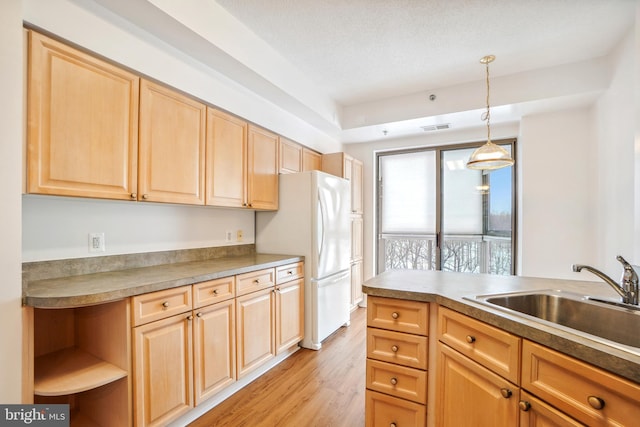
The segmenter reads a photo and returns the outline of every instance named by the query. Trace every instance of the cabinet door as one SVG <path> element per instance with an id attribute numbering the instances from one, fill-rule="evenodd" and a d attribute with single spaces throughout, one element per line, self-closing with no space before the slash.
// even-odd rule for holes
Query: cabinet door
<path id="1" fill-rule="evenodd" d="M 579 427 L 585 425 L 576 421 L 523 390 L 521 390 L 521 398 L 519 403 L 520 413 L 520 422 L 519 427 Z"/>
<path id="2" fill-rule="evenodd" d="M 362 260 L 363 256 L 363 220 L 362 216 L 356 215 L 351 217 L 350 221 L 351 225 L 351 261 Z"/>
<path id="3" fill-rule="evenodd" d="M 194 326 L 194 367 L 195 389 L 195 404 L 197 405 L 204 401 L 235 381 L 236 376 L 235 361 L 235 301 L 229 300 L 211 305 L 194 311 L 195 315 Z"/>
<path id="4" fill-rule="evenodd" d="M 363 214 L 363 163 L 356 159 L 352 159 L 351 170 L 351 201 L 352 213 L 359 214 Z"/>
<path id="5" fill-rule="evenodd" d="M 140 93 L 140 145 L 138 198 L 147 201 L 192 204 L 204 204 L 206 106 L 177 92 L 142 79 Z"/>
<path id="6" fill-rule="evenodd" d="M 303 147 L 302 160 L 302 171 L 322 170 L 322 155 L 312 150 Z"/>
<path id="7" fill-rule="evenodd" d="M 304 285 L 304 279 L 298 279 L 276 287 L 276 317 L 275 326 L 276 354 L 288 348 L 302 340 L 304 333 L 304 299 L 303 295 Z"/>
<path id="8" fill-rule="evenodd" d="M 294 142 L 280 136 L 279 150 L 280 148 L 280 154 L 279 173 L 294 173 L 302 171 L 302 147 Z"/>
<path id="9" fill-rule="evenodd" d="M 351 264 L 351 303 L 352 307 L 354 307 L 363 300 L 362 284 L 363 282 L 362 271 L 363 261 L 361 260 Z"/>
<path id="10" fill-rule="evenodd" d="M 134 340 L 133 356 L 134 364 L 134 417 L 136 426 L 161 426 L 189 411 L 193 406 L 193 393 L 192 380 L 193 376 L 192 359 L 192 326 L 191 313 L 175 316 L 133 328 Z"/>
<path id="11" fill-rule="evenodd" d="M 473 420 L 473 425 L 500 427 L 498 426 L 510 427 L 518 425 L 518 403 L 519 389 L 504 379 L 445 345 L 438 343 L 438 361 L 436 407 L 436 425 L 443 427 L 455 427 L 469 425 L 469 420 Z"/>
<path id="12" fill-rule="evenodd" d="M 266 289 L 236 298 L 236 305 L 237 318 L 236 331 L 237 353 L 237 379 L 241 378 L 275 356 L 273 333 L 274 309 L 274 289 Z"/>
<path id="13" fill-rule="evenodd" d="M 28 192 L 32 193 L 117 199 L 130 199 L 137 189 L 138 114 L 139 80 L 137 76 L 34 32 L 30 31 L 28 91 L 28 141 L 27 156 Z"/>
<path id="14" fill-rule="evenodd" d="M 208 107 L 207 118 L 206 179 L 206 204 L 215 206 L 242 207 L 246 205 L 246 163 L 247 133 L 248 127 L 247 122 L 229 114 Z"/>
<path id="15" fill-rule="evenodd" d="M 264 210 L 277 210 L 278 204 L 278 136 L 263 129 L 253 126 L 249 126 L 248 143 L 247 174 L 248 204 L 249 208 Z"/>

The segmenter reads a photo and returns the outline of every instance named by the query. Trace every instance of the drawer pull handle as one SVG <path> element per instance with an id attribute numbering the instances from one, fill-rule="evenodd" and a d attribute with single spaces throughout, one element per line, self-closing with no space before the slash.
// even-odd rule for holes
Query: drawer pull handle
<path id="1" fill-rule="evenodd" d="M 501 394 L 503 398 L 510 398 L 512 395 L 512 391 L 509 389 L 505 388 L 501 388 L 500 391 Z"/>
<path id="2" fill-rule="evenodd" d="M 162 305 L 164 308 L 168 308 L 170 304 L 169 301 L 166 301 L 162 303 Z"/>
<path id="3" fill-rule="evenodd" d="M 391 422 L 389 427 L 397 427 L 397 424 L 395 422 Z"/>
<path id="4" fill-rule="evenodd" d="M 397 351 L 398 353 L 399 347 L 397 345 L 393 345 L 391 348 L 392 352 L 396 353 Z"/>
<path id="5" fill-rule="evenodd" d="M 518 405 L 519 405 L 520 410 L 521 410 L 524 412 L 530 411 L 531 405 L 528 401 L 521 400 Z"/>
<path id="6" fill-rule="evenodd" d="M 393 377 L 390 380 L 391 385 L 395 385 L 393 386 L 397 385 L 398 381 L 397 378 Z"/>
<path id="7" fill-rule="evenodd" d="M 399 317 L 399 313 L 397 312 L 392 312 L 391 317 L 394 319 L 398 319 Z"/>
<path id="8" fill-rule="evenodd" d="M 218 293 L 218 289 L 213 289 L 212 294 L 217 295 Z"/>
<path id="9" fill-rule="evenodd" d="M 596 396 L 589 396 L 587 400 L 591 407 L 598 410 L 603 409 L 605 405 L 605 401 L 601 398 Z"/>
<path id="10" fill-rule="evenodd" d="M 254 283 L 259 284 L 260 283 L 260 279 L 256 279 L 255 278 Z"/>
<path id="11" fill-rule="evenodd" d="M 288 275 L 292 275 L 293 273 L 294 272 L 290 270 L 288 271 L 287 272 Z"/>
<path id="12" fill-rule="evenodd" d="M 466 337 L 466 341 L 470 344 L 471 344 L 475 343 L 476 339 L 474 336 L 468 335 Z"/>

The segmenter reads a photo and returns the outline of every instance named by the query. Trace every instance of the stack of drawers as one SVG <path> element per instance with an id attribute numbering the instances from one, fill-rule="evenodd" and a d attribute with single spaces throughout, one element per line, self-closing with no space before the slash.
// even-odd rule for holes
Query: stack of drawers
<path id="1" fill-rule="evenodd" d="M 368 300 L 367 315 L 366 414 L 366 427 L 387 426 L 395 427 L 414 426 L 418 427 L 426 425 L 427 382 L 428 330 L 429 307 L 428 303 L 370 296 Z"/>

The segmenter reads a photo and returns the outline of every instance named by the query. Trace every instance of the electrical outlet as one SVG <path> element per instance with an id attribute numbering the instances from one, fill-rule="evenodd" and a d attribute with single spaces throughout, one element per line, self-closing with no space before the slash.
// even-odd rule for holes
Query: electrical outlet
<path id="1" fill-rule="evenodd" d="M 226 231 L 225 236 L 225 241 L 228 242 L 232 242 L 232 231 L 228 230 L 230 231 Z"/>
<path id="2" fill-rule="evenodd" d="M 243 238 L 243 230 L 239 229 L 238 231 L 237 229 L 237 242 L 242 242 Z"/>
<path id="3" fill-rule="evenodd" d="M 89 252 L 105 252 L 105 234 L 101 232 L 102 233 L 89 233 L 88 244 Z"/>

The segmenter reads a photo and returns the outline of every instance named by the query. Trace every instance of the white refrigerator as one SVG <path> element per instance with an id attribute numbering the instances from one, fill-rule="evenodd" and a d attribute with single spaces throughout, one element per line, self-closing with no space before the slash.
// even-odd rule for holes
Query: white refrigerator
<path id="1" fill-rule="evenodd" d="M 282 174 L 279 178 L 279 211 L 256 213 L 256 250 L 260 253 L 303 255 L 305 259 L 304 313 L 305 323 L 305 334 L 301 346 L 317 350 L 321 348 L 321 342 L 340 327 L 350 323 L 350 254 L 351 248 L 349 215 L 350 211 L 350 190 L 349 181 L 320 171 L 311 171 L 292 174 Z"/>

